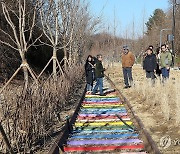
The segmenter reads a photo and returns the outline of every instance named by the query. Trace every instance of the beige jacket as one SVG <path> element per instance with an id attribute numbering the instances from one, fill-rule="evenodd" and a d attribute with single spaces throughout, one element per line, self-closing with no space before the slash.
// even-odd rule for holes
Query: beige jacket
<path id="1" fill-rule="evenodd" d="M 135 61 L 135 58 L 133 54 L 132 55 L 132 51 L 131 53 L 130 51 L 126 54 L 123 53 L 122 58 L 122 66 L 123 68 L 128 67 L 132 67 Z"/>

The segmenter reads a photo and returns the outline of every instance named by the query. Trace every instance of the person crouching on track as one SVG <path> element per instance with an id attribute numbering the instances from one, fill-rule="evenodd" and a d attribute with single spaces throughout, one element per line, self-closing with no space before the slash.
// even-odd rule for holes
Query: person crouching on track
<path id="1" fill-rule="evenodd" d="M 93 90 L 92 94 L 94 95 L 97 91 L 98 87 L 100 91 L 100 93 L 101 96 L 105 96 L 105 94 L 103 92 L 103 81 L 104 73 L 105 69 L 103 68 L 102 61 L 102 56 L 100 53 L 98 56 L 97 54 L 97 59 L 95 67 L 95 72 L 96 84 Z"/>
<path id="2" fill-rule="evenodd" d="M 156 71 L 157 67 L 156 55 L 152 53 L 154 52 L 151 50 L 153 49 L 149 48 L 147 50 L 147 56 L 146 56 L 144 61 L 144 65 L 143 67 L 146 72 L 146 77 L 147 79 L 151 79 L 153 84 L 155 83 L 155 76 L 154 72 Z"/>
<path id="3" fill-rule="evenodd" d="M 95 68 L 94 64 L 92 60 L 92 58 L 93 58 L 90 54 L 87 58 L 85 65 L 85 69 L 86 79 L 87 84 L 86 85 L 86 90 L 88 94 L 92 92 L 93 84 L 93 72 Z"/>
<path id="4" fill-rule="evenodd" d="M 132 71 L 132 67 L 134 63 L 135 59 L 135 58 L 132 52 L 130 52 L 128 47 L 127 46 L 123 46 L 123 51 L 124 49 L 122 56 L 122 64 L 124 79 L 125 87 L 123 88 L 127 89 L 125 88 L 130 88 L 133 84 Z"/>

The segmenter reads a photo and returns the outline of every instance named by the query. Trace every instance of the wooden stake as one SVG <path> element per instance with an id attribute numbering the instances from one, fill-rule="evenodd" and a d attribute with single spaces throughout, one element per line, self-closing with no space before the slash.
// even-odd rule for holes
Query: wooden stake
<path id="1" fill-rule="evenodd" d="M 12 76 L 8 81 L 7 83 L 6 81 L 6 83 L 2 89 L 0 91 L 1 94 L 2 92 L 12 80 L 17 74 L 20 70 L 22 67 L 21 65 L 15 72 Z"/>
<path id="2" fill-rule="evenodd" d="M 32 70 L 27 63 L 22 63 L 20 66 L 15 72 L 12 76 L 0 91 L 1 94 L 2 92 L 9 84 L 12 80 L 17 74 L 20 70 L 21 69 L 24 67 L 26 67 L 29 71 L 31 75 L 35 81 L 37 83 L 38 83 L 38 79 L 37 79 L 35 74 L 34 74 Z"/>
<path id="3" fill-rule="evenodd" d="M 9 141 L 3 128 L 1 124 L 1 121 L 0 124 L 0 131 L 4 140 L 6 145 L 8 149 L 11 154 L 15 154 L 14 153 L 12 149 Z"/>
<path id="4" fill-rule="evenodd" d="M 48 62 L 44 68 L 38 76 L 37 79 L 39 79 L 39 78 L 45 70 L 52 60 L 53 58 L 51 56 L 51 58 Z"/>

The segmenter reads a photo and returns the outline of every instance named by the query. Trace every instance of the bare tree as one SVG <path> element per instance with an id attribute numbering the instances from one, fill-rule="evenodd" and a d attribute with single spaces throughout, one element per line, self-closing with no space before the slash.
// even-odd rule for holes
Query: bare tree
<path id="1" fill-rule="evenodd" d="M 8 25 L 9 25 L 12 31 L 12 34 L 7 32 L 4 30 L 0 28 L 0 31 L 8 38 L 6 42 L 6 40 L 0 40 L 0 43 L 4 44 L 15 50 L 19 52 L 22 62 L 22 63 L 18 69 L 17 69 L 13 75 L 5 85 L 2 90 L 4 89 L 15 76 L 19 71 L 22 67 L 24 74 L 25 86 L 25 90 L 28 86 L 28 71 L 29 71 L 34 80 L 37 81 L 36 77 L 34 73 L 31 69 L 27 62 L 25 55 L 29 48 L 34 45 L 37 40 L 41 37 L 41 35 L 34 40 L 32 40 L 33 28 L 34 30 L 36 19 L 36 14 L 37 6 L 35 3 L 34 8 L 34 9 L 29 12 L 28 11 L 26 4 L 27 4 L 26 0 L 18 0 L 15 4 L 17 5 L 18 11 L 17 11 L 10 6 L 4 1 L 1 1 L 1 2 L 3 13 Z M 13 20 L 14 16 L 17 20 L 18 21 L 18 25 L 15 25 L 14 18 Z M 32 16 L 31 20 L 26 20 L 31 16 Z M 26 22 L 29 21 L 28 23 Z"/>
<path id="2" fill-rule="evenodd" d="M 61 22 L 62 41 L 62 43 L 64 47 L 63 49 L 64 53 L 64 65 L 67 70 L 67 63 L 69 66 L 72 61 L 71 56 L 72 58 L 72 52 L 71 52 L 74 47 L 75 46 L 72 46 L 73 43 L 71 42 L 77 41 L 77 38 L 74 37 L 76 28 L 81 29 L 79 24 L 77 24 L 77 20 L 79 15 L 79 11 L 80 11 L 82 7 L 80 1 L 81 0 L 58 0 L 58 9 L 60 10 Z M 70 57 L 69 59 L 68 61 L 68 57 Z M 68 47 L 67 45 L 68 42 Z"/>
<path id="3" fill-rule="evenodd" d="M 69 52 L 71 53 L 74 60 L 73 60 L 74 62 L 81 61 L 81 57 L 82 58 L 85 51 L 88 50 L 87 47 L 92 35 L 96 32 L 99 27 L 101 22 L 101 18 L 100 17 L 94 18 L 94 17 L 90 15 L 88 8 L 89 8 L 89 4 L 87 3 L 83 3 L 81 8 L 76 12 L 75 25 L 73 38 L 71 44 L 71 49 L 73 49 L 73 50 Z"/>
<path id="4" fill-rule="evenodd" d="M 42 7 L 41 12 L 40 10 L 41 21 L 43 29 L 43 31 L 45 35 L 48 39 L 48 43 L 43 43 L 53 48 L 53 55 L 52 57 L 47 64 L 38 77 L 39 77 L 50 63 L 52 59 L 53 61 L 53 70 L 54 78 L 56 75 L 56 62 L 57 62 L 60 70 L 62 71 L 60 64 L 57 59 L 57 51 L 63 49 L 64 57 L 63 59 L 64 61 L 65 70 L 67 70 L 67 65 L 71 66 L 72 62 L 72 55 L 74 55 L 79 56 L 78 52 L 79 50 L 79 46 L 82 46 L 83 42 L 87 40 L 84 36 L 85 33 L 89 34 L 87 27 L 87 24 L 91 21 L 89 17 L 87 15 L 87 6 L 82 5 L 79 0 L 59 0 L 55 1 L 56 0 L 52 1 L 47 1 L 44 3 L 46 7 Z M 43 1 L 44 0 L 40 0 L 40 5 L 42 5 Z"/>
<path id="5" fill-rule="evenodd" d="M 43 42 L 44 44 L 49 46 L 52 47 L 53 51 L 53 55 L 47 64 L 41 72 L 38 77 L 39 78 L 50 63 L 52 60 L 53 62 L 53 78 L 56 79 L 57 75 L 57 63 L 62 75 L 63 73 L 63 72 L 59 62 L 57 58 L 57 51 L 66 47 L 62 47 L 61 36 L 62 38 L 61 29 L 61 22 L 60 20 L 62 19 L 60 15 L 60 12 L 58 8 L 58 2 L 54 0 L 50 1 L 46 1 L 40 0 L 39 3 L 40 6 L 44 4 L 44 5 L 40 10 L 40 14 L 41 22 L 43 30 L 44 35 L 47 37 L 48 41 L 49 42 Z M 68 42 L 66 45 L 67 46 Z"/>

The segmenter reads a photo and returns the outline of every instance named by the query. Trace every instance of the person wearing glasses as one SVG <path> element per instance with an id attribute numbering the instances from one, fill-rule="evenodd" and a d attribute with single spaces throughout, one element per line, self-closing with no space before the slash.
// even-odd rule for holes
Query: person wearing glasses
<path id="1" fill-rule="evenodd" d="M 97 58 L 95 66 L 95 72 L 96 84 L 94 88 L 93 87 L 92 95 L 96 95 L 95 94 L 97 91 L 99 87 L 100 92 L 100 96 L 105 96 L 105 94 L 103 92 L 103 81 L 104 73 L 105 69 L 103 68 L 102 61 L 102 56 L 103 55 L 99 54 L 98 53 Z"/>
<path id="2" fill-rule="evenodd" d="M 122 62 L 122 64 L 124 79 L 125 87 L 124 87 L 125 89 L 130 88 L 133 84 L 132 71 L 132 67 L 135 61 L 135 58 L 132 52 L 130 52 L 128 46 L 123 46 Z"/>
<path id="3" fill-rule="evenodd" d="M 161 49 L 160 62 L 161 69 L 163 81 L 164 83 L 164 79 L 165 80 L 169 78 L 170 67 L 172 63 L 172 56 L 168 49 L 167 48 L 166 44 L 162 44 L 164 45 L 161 45 Z"/>

